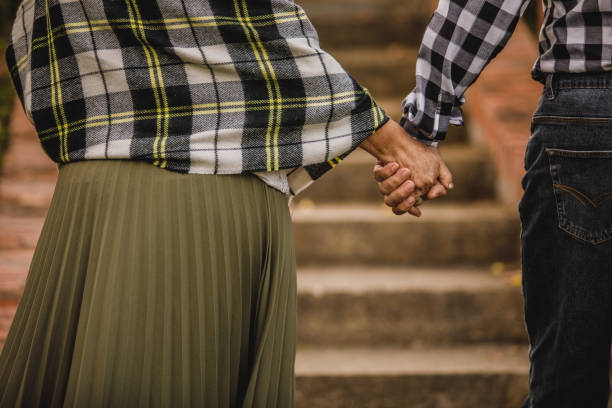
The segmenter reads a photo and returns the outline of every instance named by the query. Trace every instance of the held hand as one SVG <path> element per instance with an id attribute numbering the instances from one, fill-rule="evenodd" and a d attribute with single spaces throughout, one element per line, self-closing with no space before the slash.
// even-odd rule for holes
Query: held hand
<path id="1" fill-rule="evenodd" d="M 435 185 L 431 188 L 427 194 L 427 199 L 431 200 L 436 198 L 441 197 L 446 195 L 448 190 L 452 190 L 454 187 L 453 181 L 452 174 L 446 165 L 440 154 L 439 150 L 435 148 L 435 153 L 438 157 L 440 161 L 439 177 Z"/>
<path id="2" fill-rule="evenodd" d="M 376 132 L 362 143 L 361 147 L 383 163 L 396 162 L 400 167 L 410 169 L 415 188 L 415 196 L 426 196 L 437 183 L 442 184 L 432 192 L 432 196 L 437 196 L 446 192 L 447 188 L 452 188 L 452 176 L 442 161 L 437 148 L 427 146 L 415 140 L 399 125 L 395 122 L 390 120 Z"/>
<path id="3" fill-rule="evenodd" d="M 403 128 L 393 121 L 390 121 L 360 145 L 360 146 L 380 160 L 375 169 L 375 177 L 379 184 L 379 189 L 385 198 L 385 203 L 392 208 L 395 214 L 400 215 L 407 212 L 415 216 L 421 216 L 421 212 L 417 207 L 426 199 L 433 199 L 445 195 L 448 189 L 453 189 L 452 175 L 444 163 L 437 148 L 427 146 L 413 139 Z"/>
<path id="4" fill-rule="evenodd" d="M 398 164 L 393 162 L 386 165 L 378 161 L 374 168 L 374 175 L 377 182 L 380 193 L 384 196 L 384 201 L 387 206 L 391 207 L 396 215 L 401 215 L 407 212 L 419 218 L 422 214 L 418 207 L 423 201 L 421 197 L 416 195 L 414 182 L 410 181 L 411 173 L 409 169 L 405 168 L 400 169 Z"/>
<path id="5" fill-rule="evenodd" d="M 417 217 L 421 217 L 421 211 L 417 208 L 423 201 L 422 197 L 415 198 L 413 191 L 410 187 L 410 170 L 403 168 L 399 168 L 398 164 L 393 162 L 386 165 L 379 161 L 374 168 L 374 176 L 378 183 L 379 191 L 385 198 L 385 204 L 392 208 L 395 215 L 401 215 L 407 212 Z M 426 194 L 426 199 L 430 200 L 447 195 L 447 190 L 440 181 Z M 445 180 L 445 184 L 450 189 L 454 188 L 452 181 L 452 176 L 446 165 L 442 161 L 441 173 L 440 180 Z"/>

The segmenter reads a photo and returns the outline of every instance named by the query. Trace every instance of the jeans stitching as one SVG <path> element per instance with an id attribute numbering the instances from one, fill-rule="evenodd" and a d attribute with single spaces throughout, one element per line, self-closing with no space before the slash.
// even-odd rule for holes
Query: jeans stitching
<path id="1" fill-rule="evenodd" d="M 561 184 L 558 173 L 554 167 L 552 157 L 557 153 L 567 152 L 553 149 L 545 149 L 549 156 L 549 173 L 553 182 L 553 192 L 555 197 L 558 220 L 558 227 L 573 237 L 580 240 L 594 245 L 598 245 L 606 242 L 612 239 L 612 235 L 610 230 L 606 229 L 599 233 L 589 231 L 572 223 L 567 217 L 565 209 L 565 200 L 557 194 L 559 190 L 566 191 L 579 200 L 586 207 L 583 201 L 570 191 L 569 189 L 573 190 L 587 198 L 589 202 L 595 209 L 598 205 L 585 194 L 574 188 Z M 595 197 L 605 199 L 599 205 L 612 198 L 612 191 L 608 191 Z M 568 150 L 567 153 L 573 153 Z"/>
<path id="2" fill-rule="evenodd" d="M 593 208 L 597 208 L 607 201 L 612 199 L 612 191 L 610 191 L 600 194 L 596 197 L 592 198 L 586 194 L 579 190 L 570 186 L 554 183 L 553 187 L 563 190 L 567 192 L 573 196 L 582 203 L 586 208 L 589 203 Z"/>
<path id="3" fill-rule="evenodd" d="M 584 205 L 582 206 L 588 207 L 587 204 L 591 204 L 591 206 L 596 207 L 594 202 L 587 196 L 578 190 L 571 188 L 571 187 L 555 183 L 553 185 L 556 189 L 560 189 L 565 191 L 576 198 L 579 201 Z"/>
<path id="4" fill-rule="evenodd" d="M 601 89 L 603 90 L 611 88 L 604 86 L 593 85 L 593 86 L 584 85 L 586 86 L 568 85 L 557 85 L 557 89 L 560 90 L 582 89 Z"/>
<path id="5" fill-rule="evenodd" d="M 578 151 L 549 148 L 545 151 L 551 156 L 556 156 L 572 158 L 580 158 L 584 159 L 599 158 L 612 158 L 612 151 L 608 150 L 600 150 Z"/>
<path id="6" fill-rule="evenodd" d="M 612 199 L 612 191 L 601 194 L 593 200 L 597 203 L 597 206 L 600 206 L 607 201 L 611 199 Z"/>
<path id="7" fill-rule="evenodd" d="M 563 224 L 563 220 L 565 220 L 565 211 L 562 200 L 558 196 L 557 189 L 553 188 L 553 194 L 554 194 L 558 220 L 558 227 L 564 230 Z M 549 173 L 553 181 L 553 186 L 558 182 L 557 178 L 557 174 L 553 167 L 551 156 L 549 154 Z"/>
<path id="8" fill-rule="evenodd" d="M 569 123 L 586 124 L 591 124 L 612 125 L 612 118 L 583 117 L 556 116 L 547 116 L 544 115 L 540 116 L 533 116 L 533 123 L 560 123 L 565 124 Z"/>

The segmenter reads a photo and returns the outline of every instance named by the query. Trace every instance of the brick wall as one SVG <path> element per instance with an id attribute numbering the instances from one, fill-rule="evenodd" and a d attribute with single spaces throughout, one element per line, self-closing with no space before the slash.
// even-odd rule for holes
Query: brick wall
<path id="1" fill-rule="evenodd" d="M 488 148 L 494 161 L 498 176 L 498 188 L 500 195 L 508 204 L 515 205 L 522 195 L 520 180 L 524 172 L 523 166 L 525 149 L 530 136 L 531 117 L 537 106 L 542 90 L 542 85 L 531 79 L 530 72 L 537 57 L 537 43 L 525 25 L 521 22 L 507 46 L 485 70 L 477 82 L 468 90 L 466 97 L 468 101 L 466 105 L 467 125 L 471 135 Z"/>

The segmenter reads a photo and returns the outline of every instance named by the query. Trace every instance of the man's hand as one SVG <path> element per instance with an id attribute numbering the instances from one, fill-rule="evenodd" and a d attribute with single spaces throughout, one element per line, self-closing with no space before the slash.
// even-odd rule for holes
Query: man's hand
<path id="1" fill-rule="evenodd" d="M 414 186 L 410 179 L 411 172 L 405 168 L 399 168 L 398 164 L 393 162 L 385 165 L 379 161 L 374 168 L 374 176 L 378 184 L 379 191 L 384 197 L 385 204 L 392 208 L 393 212 L 397 215 L 401 215 L 408 213 L 419 218 L 422 214 L 418 207 L 423 203 L 423 198 L 414 196 Z M 437 183 L 428 193 L 425 198 L 430 200 L 447 195 L 447 189 L 443 187 L 441 183 Z M 449 172 L 444 162 L 442 173 Z M 455 188 L 451 182 L 449 189 Z"/>
<path id="2" fill-rule="evenodd" d="M 416 216 L 420 216 L 421 212 L 417 207 L 422 203 L 423 199 L 433 199 L 445 195 L 448 189 L 453 189 L 452 175 L 442 160 L 437 148 L 427 146 L 413 139 L 403 128 L 391 120 L 360 145 L 380 161 L 375 168 L 375 177 L 379 184 L 379 189 L 385 198 L 385 203 L 392 208 L 395 214 L 400 215 L 407 212 Z"/>

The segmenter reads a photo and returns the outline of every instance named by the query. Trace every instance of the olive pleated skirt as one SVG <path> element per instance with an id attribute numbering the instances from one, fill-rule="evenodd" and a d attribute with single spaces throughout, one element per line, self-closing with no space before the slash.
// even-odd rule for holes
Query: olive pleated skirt
<path id="1" fill-rule="evenodd" d="M 55 193 L 30 268 L 23 296 L 0 358 L 0 407 L 99 407 L 290 407 L 294 405 L 294 365 L 296 341 L 296 280 L 292 230 L 286 196 L 251 175 L 217 176 L 173 173 L 140 161 L 85 161 L 61 166 Z"/>

